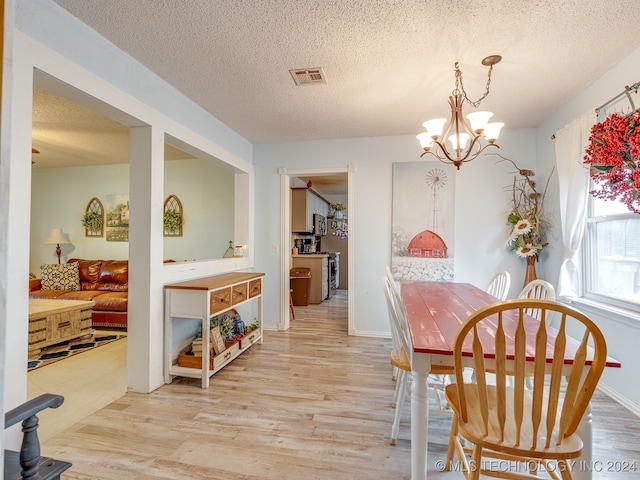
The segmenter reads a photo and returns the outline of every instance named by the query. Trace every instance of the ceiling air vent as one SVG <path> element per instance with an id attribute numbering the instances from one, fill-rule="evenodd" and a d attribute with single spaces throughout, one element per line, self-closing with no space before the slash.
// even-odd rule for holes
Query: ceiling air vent
<path id="1" fill-rule="evenodd" d="M 308 68 L 306 69 L 299 69 L 289 70 L 293 78 L 296 85 L 300 86 L 305 85 L 322 84 L 326 83 L 324 75 L 321 68 Z"/>

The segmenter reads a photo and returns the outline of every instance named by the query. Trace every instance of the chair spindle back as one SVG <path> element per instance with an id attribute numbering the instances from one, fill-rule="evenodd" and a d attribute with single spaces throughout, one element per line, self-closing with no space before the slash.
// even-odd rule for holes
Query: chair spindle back
<path id="1" fill-rule="evenodd" d="M 454 343 L 454 355 L 457 389 L 460 398 L 461 420 L 466 423 L 469 413 L 463 378 L 463 361 L 476 369 L 477 388 L 477 404 L 484 423 L 485 435 L 498 431 L 502 441 L 519 447 L 522 429 L 530 429 L 533 433 L 533 445 L 521 447 L 537 449 L 543 444 L 547 447 L 553 442 L 558 446 L 563 438 L 574 433 L 586 409 L 606 363 L 606 343 L 598 327 L 587 317 L 573 308 L 546 300 L 517 299 L 494 303 L 472 314 L 462 326 Z M 563 370 L 566 353 L 573 354 L 573 364 L 567 377 Z M 526 375 L 533 375 L 533 391 L 531 396 L 525 395 L 525 379 Z M 553 313 L 559 322 L 557 328 L 550 327 L 545 318 Z M 489 371 L 495 374 L 495 387 L 488 387 L 485 374 Z M 542 317 L 538 321 L 526 313 L 530 309 L 539 309 Z M 472 350 L 474 358 L 465 360 L 462 354 L 463 348 Z M 535 348 L 527 347 L 527 337 L 535 337 Z M 489 405 L 497 405 L 496 415 L 489 415 Z M 508 377 L 513 377 L 512 387 L 508 388 Z"/>

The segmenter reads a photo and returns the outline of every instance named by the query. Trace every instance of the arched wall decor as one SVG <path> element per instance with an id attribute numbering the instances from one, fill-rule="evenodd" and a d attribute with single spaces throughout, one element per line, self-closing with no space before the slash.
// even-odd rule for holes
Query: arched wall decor
<path id="1" fill-rule="evenodd" d="M 102 203 L 98 198 L 94 197 L 88 202 L 82 221 L 82 223 L 85 228 L 85 237 L 103 237 L 104 233 L 104 208 Z"/>
<path id="2" fill-rule="evenodd" d="M 163 220 L 164 234 L 165 237 L 181 237 L 183 234 L 183 208 L 181 202 L 177 196 L 171 194 L 166 199 L 164 203 L 164 216 Z"/>

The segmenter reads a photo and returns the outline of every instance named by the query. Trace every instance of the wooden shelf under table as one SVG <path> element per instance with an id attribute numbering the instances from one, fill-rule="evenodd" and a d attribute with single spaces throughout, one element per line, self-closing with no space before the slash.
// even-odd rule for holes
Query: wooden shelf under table
<path id="1" fill-rule="evenodd" d="M 181 376 L 202 379 L 202 388 L 208 388 L 210 377 L 245 351 L 256 342 L 262 343 L 262 278 L 265 273 L 245 272 L 230 273 L 165 285 L 165 382 L 170 384 L 174 376 Z M 222 352 L 219 358 L 211 359 L 208 349 L 201 358 L 201 368 L 182 367 L 173 362 L 177 359 L 172 350 L 173 346 L 173 322 L 183 319 L 201 319 L 203 345 L 209 344 L 209 320 L 211 316 L 217 315 L 254 299 L 258 302 L 258 329 L 254 330 L 243 339 L 243 346 Z"/>

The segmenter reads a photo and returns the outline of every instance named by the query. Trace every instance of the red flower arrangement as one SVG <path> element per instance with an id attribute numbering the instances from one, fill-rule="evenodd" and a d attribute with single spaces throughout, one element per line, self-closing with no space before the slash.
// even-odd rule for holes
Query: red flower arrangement
<path id="1" fill-rule="evenodd" d="M 594 197 L 606 200 L 613 200 L 623 203 L 631 211 L 640 215 L 640 109 L 627 116 L 612 114 L 603 121 L 592 126 L 588 147 L 583 162 L 591 166 L 590 173 L 591 177 L 600 188 L 590 192 Z"/>

